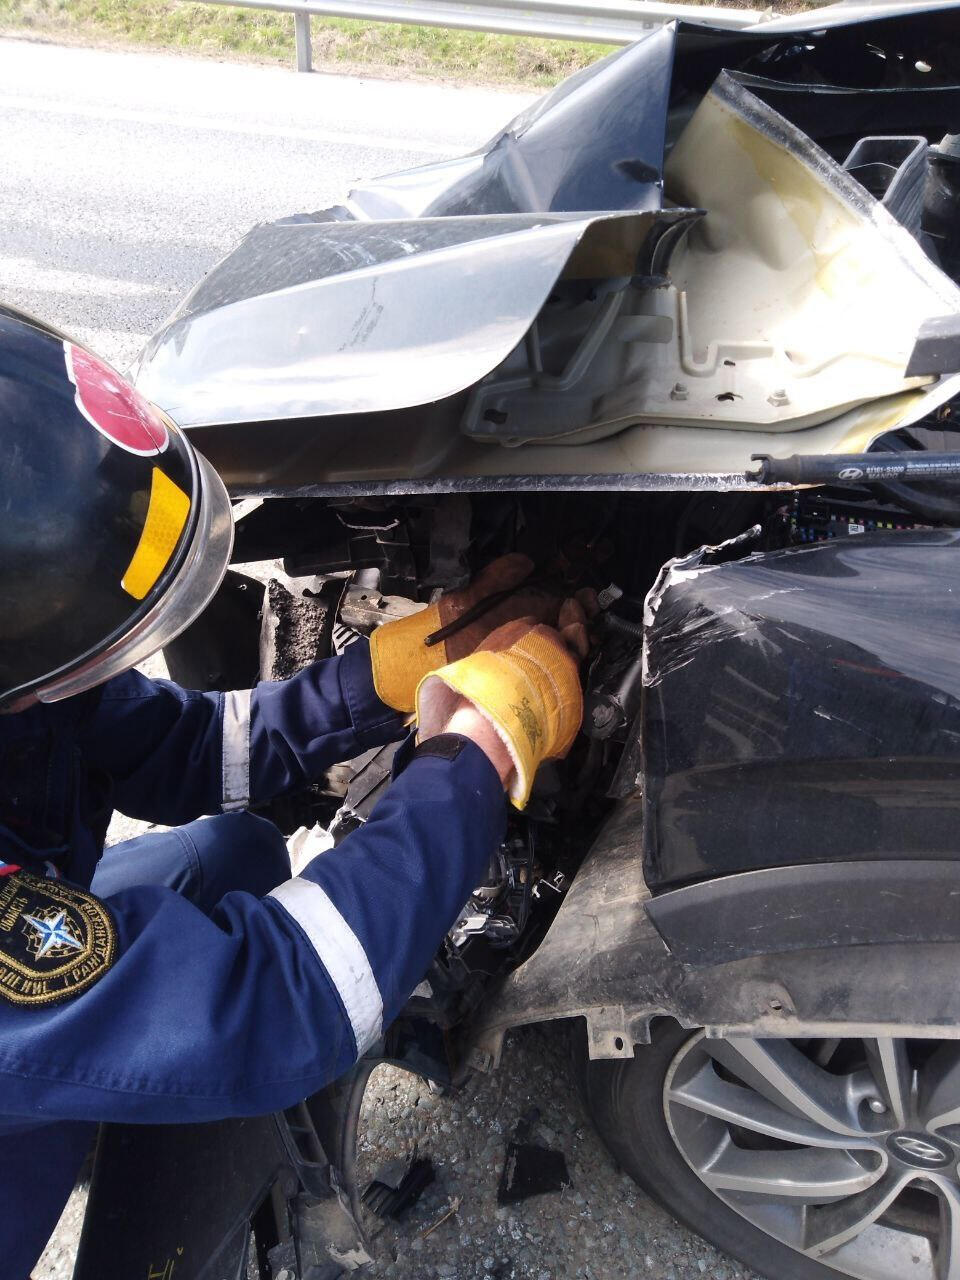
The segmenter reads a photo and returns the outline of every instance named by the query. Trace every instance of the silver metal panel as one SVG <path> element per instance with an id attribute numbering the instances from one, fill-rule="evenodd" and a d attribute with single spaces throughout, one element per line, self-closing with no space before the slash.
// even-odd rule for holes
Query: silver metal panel
<path id="1" fill-rule="evenodd" d="M 263 255 L 254 237 L 216 268 L 200 288 L 219 295 L 198 310 L 195 295 L 146 348 L 137 375 L 138 388 L 185 427 L 377 412 L 427 404 L 455 395 L 492 371 L 519 343 L 562 274 L 605 277 L 632 274 L 638 253 L 658 223 L 676 221 L 676 212 L 660 214 L 516 215 L 371 224 L 302 222 L 287 226 L 294 244 L 288 260 L 270 259 L 272 282 L 263 278 Z M 302 279 L 311 260 L 315 265 L 315 278 Z"/>

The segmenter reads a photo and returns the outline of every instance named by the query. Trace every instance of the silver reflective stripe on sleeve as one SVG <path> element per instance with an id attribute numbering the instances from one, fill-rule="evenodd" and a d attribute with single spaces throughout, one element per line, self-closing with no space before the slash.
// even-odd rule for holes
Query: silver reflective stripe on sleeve
<path id="1" fill-rule="evenodd" d="M 270 893 L 304 930 L 328 976 L 338 991 L 353 1030 L 358 1057 L 380 1038 L 382 1030 L 383 1002 L 377 982 L 362 945 L 347 922 L 322 888 L 311 881 L 299 877 L 284 882 Z"/>
<path id="2" fill-rule="evenodd" d="M 223 696 L 222 736 L 222 808 L 225 812 L 246 807 L 250 800 L 250 712 L 251 690 L 226 692 Z"/>

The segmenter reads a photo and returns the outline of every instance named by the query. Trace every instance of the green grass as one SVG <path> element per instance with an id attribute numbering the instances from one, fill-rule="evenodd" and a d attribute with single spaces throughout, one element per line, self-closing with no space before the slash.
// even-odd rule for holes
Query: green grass
<path id="1" fill-rule="evenodd" d="M 204 55 L 294 64 L 293 17 L 286 14 L 175 0 L 0 0 L 0 31 L 72 43 L 127 44 Z M 399 70 L 409 74 L 501 83 L 550 85 L 608 52 L 608 46 L 349 20 L 313 18 L 312 29 L 315 65 L 323 67 Z"/>
<path id="2" fill-rule="evenodd" d="M 192 54 L 293 64 L 294 56 L 293 17 L 285 14 L 176 0 L 0 0 L 0 32 L 71 43 L 118 44 L 183 51 Z M 341 19 L 312 19 L 314 61 L 318 68 L 357 69 L 493 83 L 540 86 L 553 84 L 608 52 L 610 46 Z M 778 0 L 777 9 L 811 8 L 822 0 Z M 753 7 L 765 7 L 764 0 L 752 0 Z"/>

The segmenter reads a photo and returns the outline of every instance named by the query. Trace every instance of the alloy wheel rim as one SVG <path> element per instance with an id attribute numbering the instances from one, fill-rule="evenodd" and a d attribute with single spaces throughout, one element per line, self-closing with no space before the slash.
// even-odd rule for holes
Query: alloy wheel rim
<path id="1" fill-rule="evenodd" d="M 787 1040 L 735 1037 L 711 1041 L 701 1033 L 688 1040 L 673 1059 L 664 1084 L 663 1103 L 669 1132 L 688 1166 L 715 1195 L 754 1226 L 808 1258 L 859 1280 L 960 1280 L 960 1042 L 895 1039 Z"/>

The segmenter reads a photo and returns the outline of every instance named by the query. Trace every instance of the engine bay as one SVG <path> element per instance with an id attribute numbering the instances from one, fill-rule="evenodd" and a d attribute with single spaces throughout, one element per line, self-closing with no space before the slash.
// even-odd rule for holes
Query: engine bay
<path id="1" fill-rule="evenodd" d="M 486 881 L 476 888 L 405 1011 L 448 1034 L 469 1023 L 491 984 L 524 961 L 540 943 L 616 794 L 633 784 L 620 776 L 624 747 L 638 704 L 641 685 L 643 600 L 663 560 L 673 555 L 679 537 L 699 538 L 701 520 L 733 530 L 750 523 L 755 498 L 719 497 L 678 530 L 676 513 L 689 499 L 546 494 L 542 495 L 444 495 L 429 499 L 358 499 L 338 505 L 321 499 L 263 504 L 238 523 L 237 556 L 267 561 L 278 526 L 295 521 L 295 544 L 283 556 L 284 574 L 268 583 L 261 633 L 261 660 L 264 678 L 289 676 L 304 659 L 340 652 L 379 625 L 429 603 L 440 592 L 463 586 L 483 565 L 510 551 L 524 551 L 535 564 L 534 577 L 562 597 L 589 588 L 601 607 L 594 624 L 597 643 L 584 668 L 586 725 L 568 759 L 542 767 L 527 809 L 511 813 L 506 839 L 493 856 Z M 333 769 L 309 794 L 282 801 L 284 829 L 319 822 L 337 843 L 364 821 L 389 783 L 397 744 L 390 744 Z"/>

